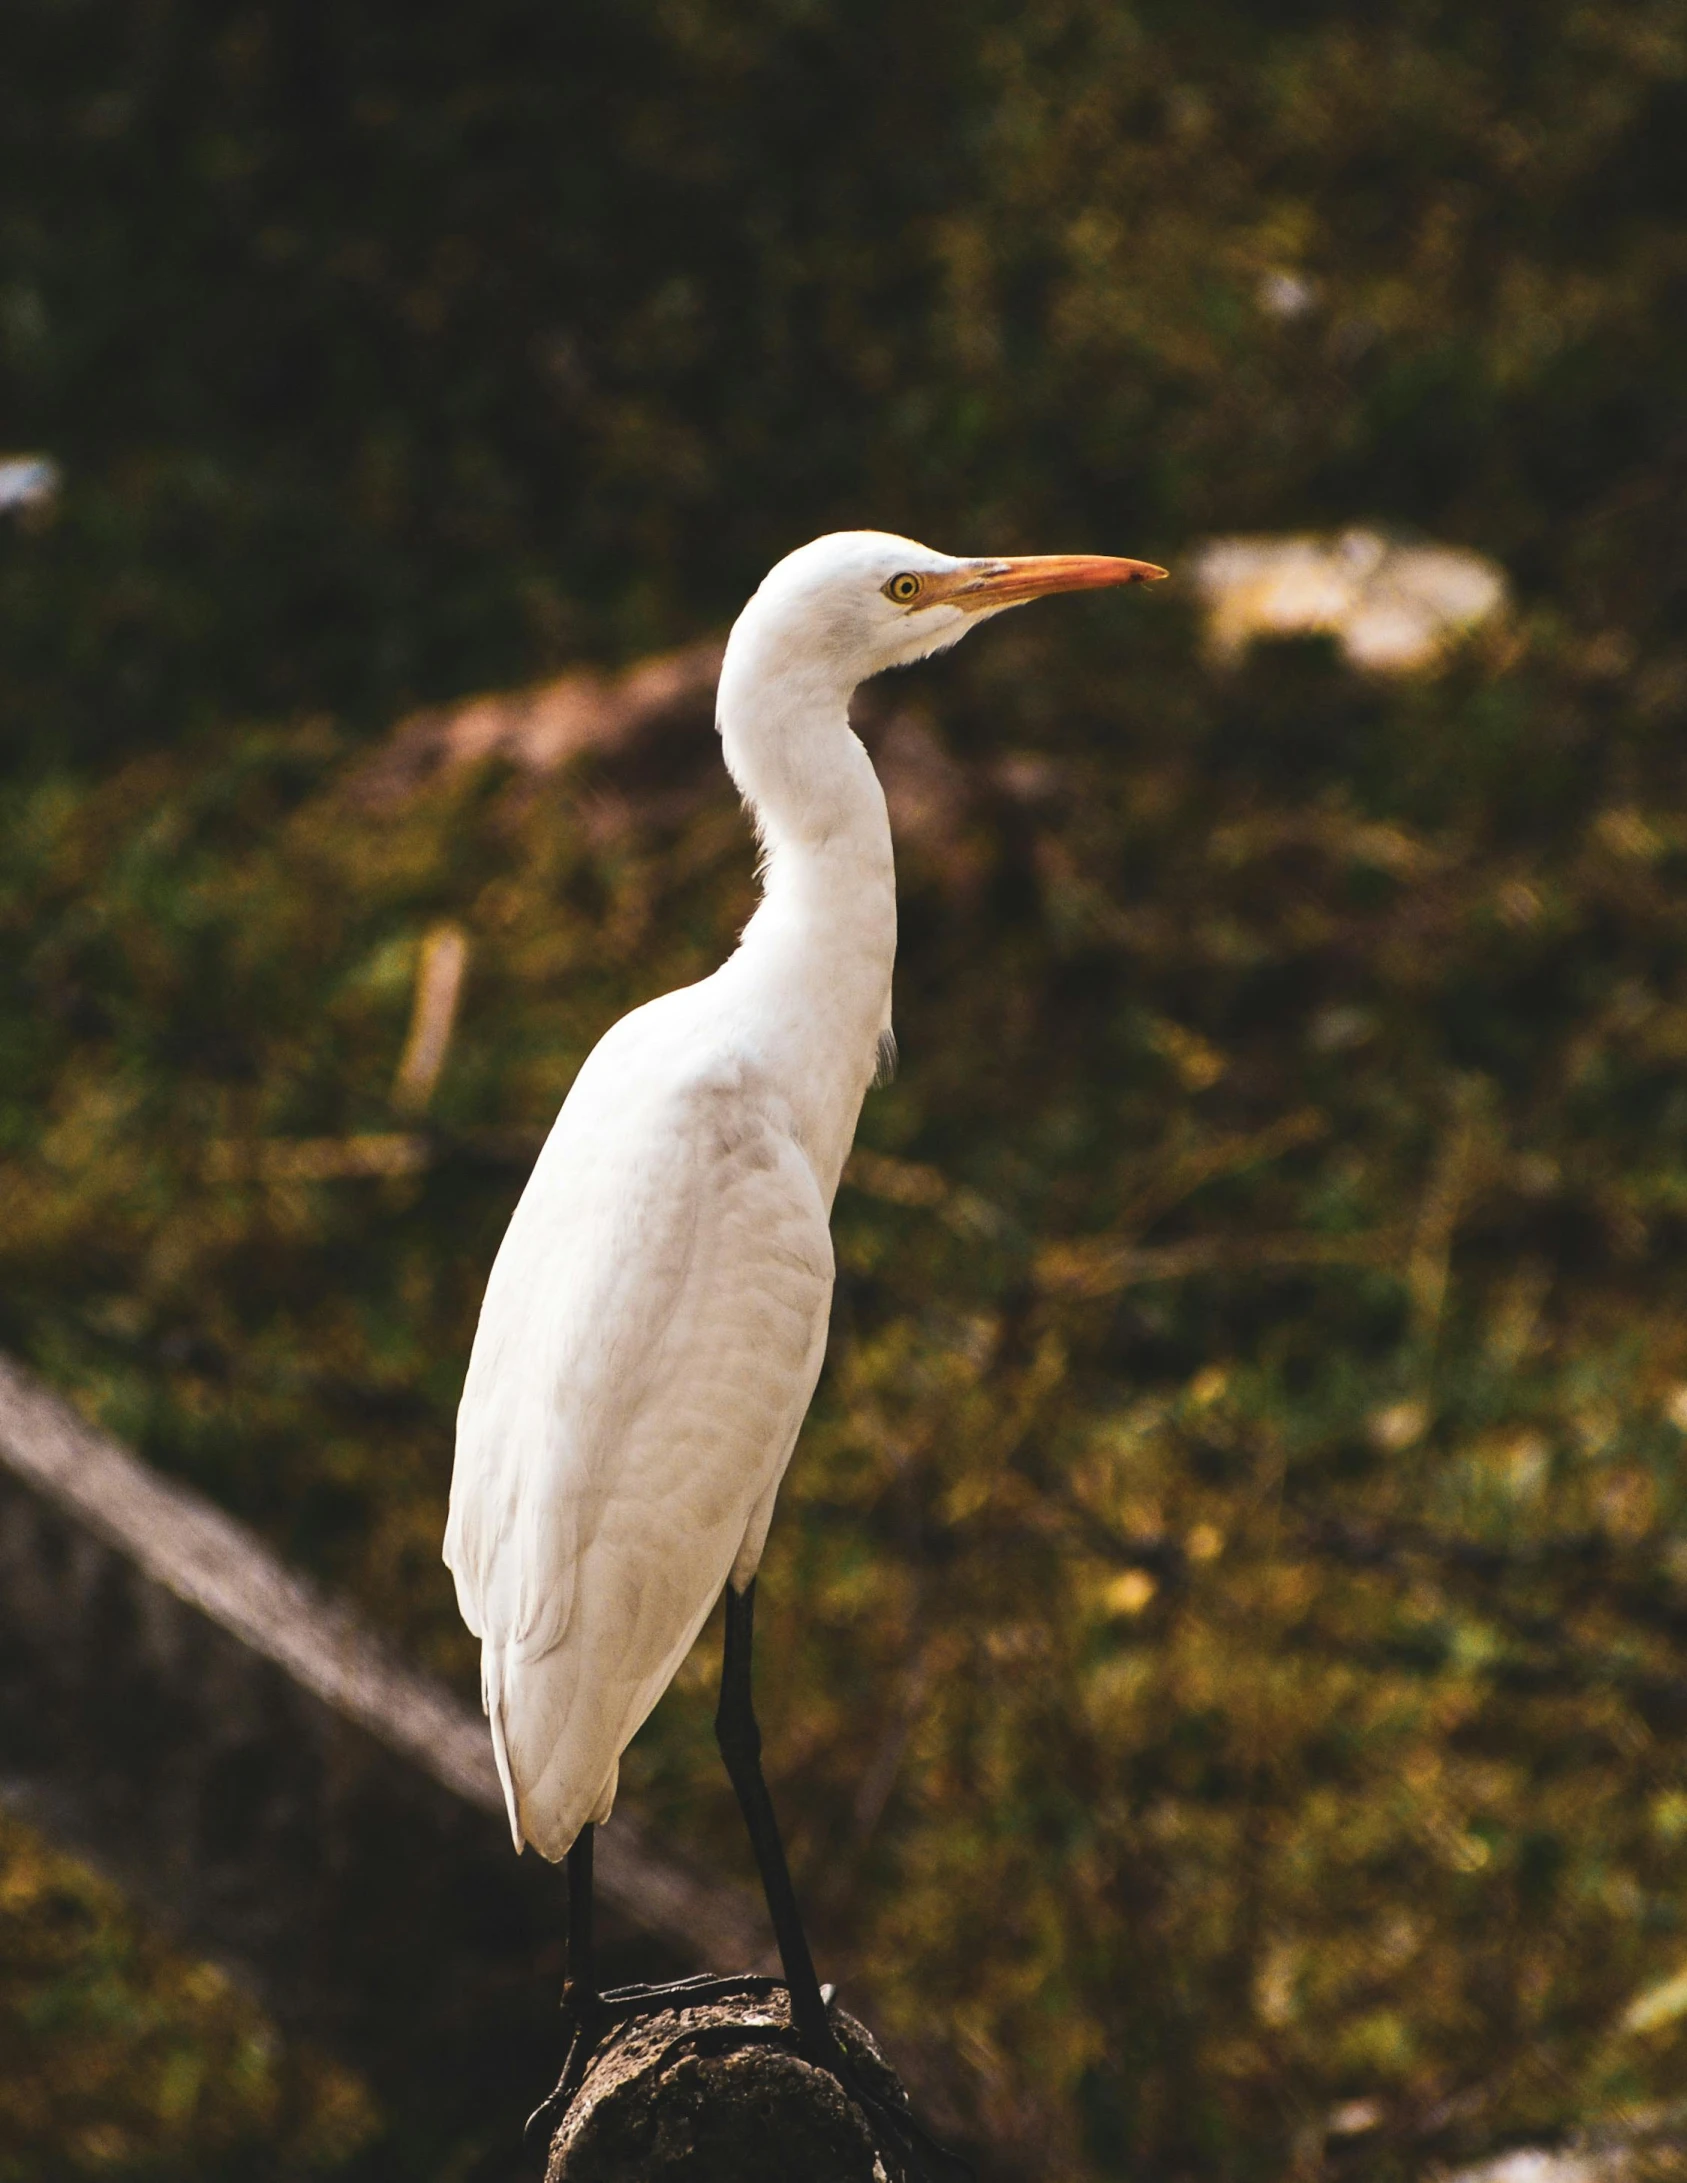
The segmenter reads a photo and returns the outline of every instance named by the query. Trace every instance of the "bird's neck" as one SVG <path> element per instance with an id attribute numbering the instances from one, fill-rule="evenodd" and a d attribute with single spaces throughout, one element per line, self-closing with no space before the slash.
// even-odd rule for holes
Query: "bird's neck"
<path id="1" fill-rule="evenodd" d="M 791 1101 L 798 1128 L 828 1193 L 847 1154 L 881 1032 L 888 1028 L 896 938 L 895 870 L 884 795 L 865 750 L 848 724 L 848 694 L 819 673 L 784 670 L 766 660 L 735 661 L 730 650 L 721 683 L 719 719 L 726 762 L 755 820 L 764 847 L 762 898 L 726 974 L 742 994 L 753 997 L 756 1040 Z"/>

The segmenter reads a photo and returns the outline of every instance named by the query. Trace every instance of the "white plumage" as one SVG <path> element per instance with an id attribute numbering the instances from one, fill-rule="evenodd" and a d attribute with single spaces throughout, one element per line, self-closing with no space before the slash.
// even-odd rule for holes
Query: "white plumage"
<path id="1" fill-rule="evenodd" d="M 620 1755 L 673 1676 L 729 1577 L 740 1592 L 756 1572 L 777 1491 L 822 1364 L 833 1275 L 829 1210 L 890 1015 L 896 920 L 891 840 L 882 791 L 846 716 L 850 693 L 868 675 L 943 648 L 992 613 L 1040 594 L 1160 575 L 1145 564 L 1088 557 L 961 561 L 886 534 L 861 531 L 817 540 L 775 567 L 732 630 L 721 676 L 718 719 L 726 761 L 755 818 L 765 851 L 763 898 L 735 953 L 713 976 L 634 1011 L 610 1030 L 582 1066 L 518 1205 L 490 1276 L 462 1401 L 445 1552 L 466 1623 L 483 1641 L 483 1692 L 515 1841 L 556 1860 L 613 1804 Z"/>

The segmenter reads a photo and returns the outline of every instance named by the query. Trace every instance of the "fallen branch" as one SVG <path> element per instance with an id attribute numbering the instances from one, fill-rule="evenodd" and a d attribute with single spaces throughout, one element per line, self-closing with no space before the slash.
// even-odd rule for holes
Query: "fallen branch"
<path id="1" fill-rule="evenodd" d="M 513 1855 L 485 1729 L 478 1713 L 397 1659 L 349 1611 L 282 1566 L 248 1530 L 186 1487 L 155 1474 L 11 1361 L 0 1364 L 0 1798 L 103 1867 L 179 1936 L 237 1971 L 283 2024 L 310 2034 L 361 2067 L 396 2110 L 429 2112 L 439 2130 L 481 2133 L 532 2101 L 558 2068 L 563 1885 L 547 1865 Z M 657 1850 L 624 1802 L 603 1835 L 598 1873 L 611 1969 L 623 1976 L 758 1965 L 768 1947 L 764 1922 L 747 1895 L 702 1879 Z"/>

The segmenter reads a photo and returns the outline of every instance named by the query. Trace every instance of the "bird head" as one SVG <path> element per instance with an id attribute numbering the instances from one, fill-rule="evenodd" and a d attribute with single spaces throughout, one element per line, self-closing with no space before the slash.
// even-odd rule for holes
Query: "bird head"
<path id="1" fill-rule="evenodd" d="M 954 558 L 905 538 L 870 530 L 825 535 L 795 551 L 771 569 L 742 617 L 760 639 L 772 641 L 789 660 L 795 653 L 847 689 L 885 669 L 910 663 L 954 645 L 971 629 L 1006 609 L 1057 593 L 1161 580 L 1167 571 L 1144 561 L 1093 555 Z"/>

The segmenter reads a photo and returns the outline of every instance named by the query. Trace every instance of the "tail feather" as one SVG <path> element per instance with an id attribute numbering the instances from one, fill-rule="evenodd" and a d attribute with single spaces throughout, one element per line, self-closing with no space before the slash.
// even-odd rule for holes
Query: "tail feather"
<path id="1" fill-rule="evenodd" d="M 483 1707 L 489 1720 L 496 1769 L 505 1800 L 515 1850 L 519 1855 L 526 1845 L 508 1751 L 504 1710 L 503 1667 L 502 1648 L 483 1645 L 482 1664 L 482 1687 Z"/>

